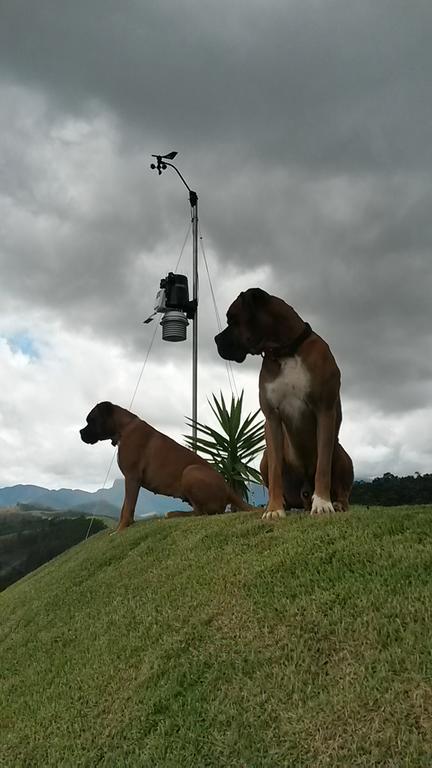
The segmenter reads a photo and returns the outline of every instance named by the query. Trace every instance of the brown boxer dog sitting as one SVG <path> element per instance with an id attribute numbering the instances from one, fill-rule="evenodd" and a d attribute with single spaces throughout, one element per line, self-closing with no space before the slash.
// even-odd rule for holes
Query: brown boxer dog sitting
<path id="1" fill-rule="evenodd" d="M 181 499 L 191 505 L 195 515 L 211 515 L 224 513 L 229 503 L 241 510 L 250 510 L 249 506 L 229 488 L 222 476 L 201 457 L 157 430 L 128 410 L 108 402 L 101 402 L 92 409 L 86 419 L 87 425 L 80 430 L 81 440 L 90 445 L 102 440 L 111 440 L 113 445 L 118 445 L 118 465 L 125 478 L 125 495 L 117 531 L 121 531 L 133 523 L 136 504 L 140 488 L 143 487 L 152 492 Z"/>
<path id="2" fill-rule="evenodd" d="M 267 472 L 269 499 L 264 518 L 275 519 L 285 516 L 284 477 L 300 506 L 310 508 L 311 514 L 347 510 L 353 479 L 353 467 L 351 459 L 339 442 L 338 436 L 342 418 L 340 394 L 340 371 L 327 343 L 284 301 L 258 288 L 252 288 L 240 294 L 228 309 L 227 316 L 228 327 L 214 338 L 221 358 L 242 363 L 248 354 L 262 355 L 263 359 L 259 381 L 259 396 L 261 408 L 266 418 L 266 441 L 267 449 L 264 468 Z M 302 488 L 309 493 L 310 502 L 301 498 Z"/>

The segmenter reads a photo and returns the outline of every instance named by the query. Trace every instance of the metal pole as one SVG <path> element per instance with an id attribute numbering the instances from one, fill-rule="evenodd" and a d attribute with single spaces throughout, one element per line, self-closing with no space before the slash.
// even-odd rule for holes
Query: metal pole
<path id="1" fill-rule="evenodd" d="M 169 166 L 174 169 L 188 190 L 192 216 L 193 259 L 193 303 L 194 307 L 193 326 L 192 357 L 192 435 L 195 452 L 196 450 L 197 428 L 196 424 L 197 420 L 198 365 L 198 197 L 197 193 L 190 188 L 183 176 L 176 166 L 168 161 L 176 158 L 177 152 L 171 152 L 165 155 L 151 155 L 156 159 L 156 163 L 152 163 L 150 167 L 155 170 L 157 170 L 159 175 Z"/>
<path id="2" fill-rule="evenodd" d="M 193 250 L 193 299 L 195 310 L 193 321 L 192 360 L 192 434 L 194 449 L 196 451 L 197 427 L 197 405 L 198 383 L 198 197 L 196 192 L 190 191 L 190 200 L 192 212 L 192 228 Z"/>

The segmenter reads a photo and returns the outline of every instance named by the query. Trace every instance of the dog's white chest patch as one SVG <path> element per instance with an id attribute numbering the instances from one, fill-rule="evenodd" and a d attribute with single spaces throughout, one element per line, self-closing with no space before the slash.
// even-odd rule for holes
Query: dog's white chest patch
<path id="1" fill-rule="evenodd" d="M 267 398 L 272 407 L 277 410 L 290 421 L 297 421 L 306 407 L 306 399 L 310 389 L 310 375 L 299 356 L 295 356 L 281 360 L 281 370 L 277 378 L 266 384 L 266 392 Z"/>

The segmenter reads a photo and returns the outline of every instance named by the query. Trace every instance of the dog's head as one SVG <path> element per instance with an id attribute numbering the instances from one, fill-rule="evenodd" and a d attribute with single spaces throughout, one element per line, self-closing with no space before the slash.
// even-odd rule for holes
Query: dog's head
<path id="1" fill-rule="evenodd" d="M 240 294 L 227 310 L 227 328 L 216 336 L 215 340 L 219 354 L 223 359 L 232 360 L 239 363 L 243 362 L 248 354 L 261 354 L 265 349 L 266 343 L 271 337 L 272 320 L 270 311 L 270 305 L 273 297 L 260 288 L 252 288 Z"/>
<path id="2" fill-rule="evenodd" d="M 106 401 L 98 404 L 92 409 L 86 418 L 87 425 L 80 430 L 81 439 L 88 444 L 94 444 L 102 440 L 113 439 L 116 432 L 116 428 L 114 422 L 114 407 L 112 403 Z"/>

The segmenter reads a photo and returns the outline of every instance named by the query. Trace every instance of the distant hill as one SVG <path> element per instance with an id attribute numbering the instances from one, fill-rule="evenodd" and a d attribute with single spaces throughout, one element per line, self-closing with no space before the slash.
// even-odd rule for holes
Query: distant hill
<path id="1" fill-rule="evenodd" d="M 26 513 L 16 508 L 10 510 L 0 510 L 0 591 L 1 591 L 62 552 L 90 536 L 107 527 L 107 522 L 98 518 L 93 521 L 91 527 L 87 518 L 77 513 L 64 512 L 61 516 L 43 513 L 39 515 Z"/>
<path id="2" fill-rule="evenodd" d="M 14 506 L 19 503 L 31 504 L 38 508 L 47 508 L 58 511 L 75 509 L 89 515 L 96 514 L 117 517 L 124 498 L 124 480 L 120 478 L 115 480 L 111 487 L 90 492 L 79 489 L 64 489 L 52 490 L 34 485 L 17 485 L 12 487 L 0 488 L 0 508 Z M 152 513 L 162 517 L 170 510 L 188 510 L 191 506 L 179 500 L 151 493 L 145 489 L 141 489 L 137 505 L 137 515 L 142 516 Z M 251 502 L 256 505 L 264 504 L 265 495 L 263 489 L 258 486 L 254 486 L 254 491 L 251 495 Z"/>

